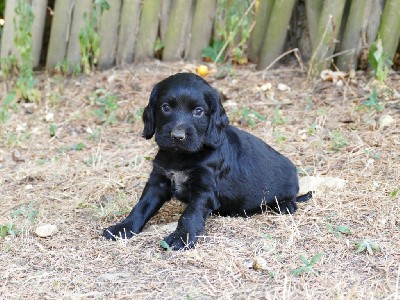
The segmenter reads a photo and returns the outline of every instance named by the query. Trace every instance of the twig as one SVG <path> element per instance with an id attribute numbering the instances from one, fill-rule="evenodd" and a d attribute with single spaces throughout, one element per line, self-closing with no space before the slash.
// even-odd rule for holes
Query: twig
<path id="1" fill-rule="evenodd" d="M 294 52 L 297 60 L 298 60 L 301 70 L 302 72 L 304 69 L 304 65 L 302 61 L 300 56 L 298 54 L 299 50 L 298 48 L 294 48 L 294 49 L 289 50 L 285 52 L 279 56 L 272 62 L 262 71 L 259 71 L 263 73 L 263 76 L 265 76 L 265 72 L 269 70 L 276 63 L 285 56 L 293 52 Z M 259 73 L 258 71 L 257 73 Z"/>

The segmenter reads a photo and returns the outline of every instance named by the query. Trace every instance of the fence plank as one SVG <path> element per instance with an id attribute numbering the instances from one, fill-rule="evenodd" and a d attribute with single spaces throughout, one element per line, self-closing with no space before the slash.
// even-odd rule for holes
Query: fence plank
<path id="1" fill-rule="evenodd" d="M 160 16 L 160 36 L 162 41 L 165 41 L 166 32 L 167 30 L 168 22 L 170 18 L 171 6 L 172 1 L 170 0 L 163 0 L 161 1 Z"/>
<path id="2" fill-rule="evenodd" d="M 46 66 L 47 69 L 54 69 L 57 63 L 63 61 L 65 57 L 67 50 L 67 41 L 68 41 L 73 8 L 76 0 L 56 0 L 55 3 L 54 13 L 52 23 L 48 52 Z"/>
<path id="3" fill-rule="evenodd" d="M 182 55 L 186 47 L 186 43 L 185 34 L 189 31 L 187 31 L 189 24 L 191 24 L 191 11 L 193 0 L 175 0 L 172 4 L 169 21 L 168 22 L 167 30 L 164 45 L 163 56 L 163 60 L 167 61 L 176 60 L 182 59 Z"/>
<path id="4" fill-rule="evenodd" d="M 140 25 L 136 46 L 135 57 L 136 62 L 143 60 L 149 59 L 154 57 L 154 44 L 155 40 L 156 40 L 159 22 L 158 21 L 160 9 L 160 0 L 146 0 L 143 4 L 143 8 L 141 16 Z"/>
<path id="5" fill-rule="evenodd" d="M 361 46 L 362 30 L 365 13 L 370 4 L 371 0 L 353 0 L 351 3 L 350 9 L 343 35 L 341 45 L 340 51 L 347 51 L 338 57 L 337 64 L 338 68 L 341 70 L 347 71 L 351 69 L 355 69 L 357 65 L 357 60 Z"/>
<path id="6" fill-rule="evenodd" d="M 383 12 L 382 19 L 379 30 L 379 35 L 382 41 L 383 52 L 388 55 L 389 60 L 393 60 L 397 47 L 399 43 L 400 35 L 400 0 L 386 0 L 385 7 Z"/>
<path id="7" fill-rule="evenodd" d="M 193 60 L 199 59 L 202 57 L 202 53 L 203 49 L 209 45 L 212 33 L 213 25 L 215 17 L 216 7 L 216 0 L 203 0 L 201 1 L 196 1 L 190 38 L 190 43 L 188 51 L 187 58 Z"/>
<path id="8" fill-rule="evenodd" d="M 14 41 L 14 26 L 13 22 L 15 15 L 15 9 L 17 5 L 17 0 L 8 0 L 7 2 L 6 0 L 5 15 L 5 24 L 4 26 L 1 47 L 1 51 L 0 56 L 2 57 L 6 57 L 10 55 L 17 55 L 16 46 L 15 48 Z"/>
<path id="9" fill-rule="evenodd" d="M 106 69 L 112 67 L 115 63 L 116 47 L 117 49 L 119 24 L 121 9 L 121 0 L 111 0 L 113 1 L 108 1 L 110 5 L 110 9 L 103 12 L 101 17 L 100 30 L 100 53 L 98 65 L 100 69 Z"/>
<path id="10" fill-rule="evenodd" d="M 68 38 L 68 45 L 67 50 L 66 59 L 70 64 L 70 72 L 72 72 L 72 68 L 77 64 L 81 64 L 81 57 L 82 57 L 80 44 L 79 37 L 80 30 L 85 26 L 84 15 L 85 13 L 89 18 L 92 8 L 92 0 L 81 0 L 76 2 L 73 11 L 71 26 L 71 32 Z"/>
<path id="11" fill-rule="evenodd" d="M 266 67 L 276 58 L 281 54 L 283 47 L 287 34 L 287 29 L 291 16 L 295 2 L 295 0 L 276 0 L 274 4 L 266 34 L 260 54 L 259 61 L 257 68 L 262 69 Z"/>
<path id="12" fill-rule="evenodd" d="M 135 47 L 137 32 L 138 34 L 140 15 L 140 0 L 123 0 L 122 4 L 121 15 L 121 21 L 118 39 L 117 52 L 117 56 L 116 60 L 117 64 L 129 64 L 133 62 Z"/>
<path id="13" fill-rule="evenodd" d="M 256 22 L 250 38 L 249 57 L 251 61 L 257 63 L 263 43 L 271 14 L 273 8 L 274 0 L 264 0 L 260 2 L 258 11 L 255 20 Z"/>
<path id="14" fill-rule="evenodd" d="M 34 17 L 31 33 L 32 31 L 33 63 L 33 67 L 37 67 L 39 65 L 43 39 L 44 29 L 46 17 L 47 9 L 47 0 L 32 0 L 32 10 Z"/>

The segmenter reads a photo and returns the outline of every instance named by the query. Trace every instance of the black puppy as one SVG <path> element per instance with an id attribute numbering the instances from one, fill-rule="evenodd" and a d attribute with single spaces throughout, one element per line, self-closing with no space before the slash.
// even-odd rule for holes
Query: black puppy
<path id="1" fill-rule="evenodd" d="M 188 204 L 178 222 L 177 229 L 164 239 L 175 250 L 191 247 L 195 244 L 198 236 L 203 232 L 207 217 L 212 213 L 231 216 L 248 216 L 262 211 L 263 207 L 267 206 L 279 213 L 294 213 L 297 208 L 296 202 L 311 199 L 311 193 L 296 197 L 299 190 L 296 169 L 289 159 L 283 156 L 261 140 L 254 136 L 229 125 L 229 121 L 220 101 L 218 92 L 199 76 L 189 73 L 178 73 L 158 83 L 151 92 L 149 103 L 143 113 L 144 130 L 143 134 L 146 139 L 152 138 L 154 134 L 159 150 L 153 162 L 153 169 L 139 201 L 124 221 L 108 228 L 102 233 L 107 239 L 128 238 L 140 232 L 146 223 L 161 207 L 164 203 L 173 197 Z"/>

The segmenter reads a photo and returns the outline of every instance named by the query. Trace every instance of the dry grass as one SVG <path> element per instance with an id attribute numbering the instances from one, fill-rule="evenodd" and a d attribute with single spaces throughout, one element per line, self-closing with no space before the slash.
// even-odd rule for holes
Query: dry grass
<path id="1" fill-rule="evenodd" d="M 192 66 L 156 63 L 99 73 L 83 78 L 41 78 L 45 102 L 33 107 L 33 114 L 27 114 L 22 105 L 0 129 L 0 189 L 1 201 L 0 224 L 14 224 L 19 231 L 19 236 L 0 239 L 1 299 L 317 299 L 400 299 L 400 196 L 391 197 L 390 193 L 400 188 L 400 137 L 399 98 L 394 91 L 399 91 L 400 74 L 392 74 L 388 82 L 389 89 L 383 89 L 380 95 L 386 104 L 383 113 L 360 111 L 355 109 L 372 89 L 370 79 L 361 73 L 341 87 L 325 82 L 317 82 L 310 86 L 305 85 L 305 74 L 293 69 L 282 69 L 268 72 L 264 80 L 249 68 L 236 70 L 236 75 L 213 81 L 212 85 L 221 90 L 228 98 L 225 105 L 233 123 L 257 135 L 291 158 L 304 174 L 337 177 L 347 180 L 346 189 L 319 191 L 311 202 L 302 204 L 295 216 L 278 216 L 268 213 L 248 218 L 210 217 L 203 236 L 194 250 L 182 252 L 168 252 L 159 248 L 159 242 L 167 233 L 161 225 L 176 221 L 183 206 L 172 200 L 150 223 L 151 229 L 127 241 L 111 242 L 98 238 L 102 228 L 121 219 L 138 199 L 151 167 L 148 158 L 154 156 L 157 149 L 153 141 L 145 141 L 140 136 L 141 124 L 134 115 L 147 101 L 152 85 L 166 76 Z M 94 107 L 87 98 L 97 88 L 104 88 L 119 96 L 118 124 L 111 126 L 98 125 L 93 114 Z M 290 272 L 303 265 L 300 255 L 310 258 L 318 253 L 325 253 L 313 267 L 320 273 L 305 273 L 297 277 Z M 268 118 L 252 128 L 239 113 L 242 106 L 255 110 Z M 378 243 L 382 250 L 371 255 L 354 251 L 356 243 L 367 238 Z M 56 224 L 60 232 L 48 238 L 39 238 L 33 232 L 36 226 L 45 223 Z M 26 216 L 10 216 L 24 205 L 39 212 L 32 226 Z M 397 121 L 388 128 L 380 128 L 373 122 L 382 114 L 389 114 Z M 347 141 L 347 146 L 332 150 L 333 131 L 341 132 Z M 340 236 L 328 230 L 329 226 L 348 226 L 352 233 Z M 266 268 L 258 271 L 252 267 L 254 257 L 260 257 L 266 260 Z M 279 108 L 285 121 L 282 125 L 272 117 L 277 103 L 285 103 Z M 56 137 L 49 137 L 50 123 L 58 124 Z M 87 146 L 79 151 L 66 149 L 82 141 Z M 272 82 L 272 90 L 265 93 L 259 88 L 266 82 Z M 291 87 L 291 91 L 280 92 L 277 83 L 284 83 Z M 54 120 L 47 122 L 43 119 L 49 111 L 54 114 Z M 19 150 L 19 162 L 12 158 L 14 150 Z M 87 129 L 102 131 L 91 136 Z"/>

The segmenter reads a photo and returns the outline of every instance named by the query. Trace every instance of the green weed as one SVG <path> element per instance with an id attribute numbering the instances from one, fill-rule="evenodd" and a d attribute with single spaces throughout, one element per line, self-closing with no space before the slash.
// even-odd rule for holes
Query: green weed
<path id="1" fill-rule="evenodd" d="M 22 206 L 18 209 L 14 210 L 11 214 L 12 218 L 16 218 L 20 216 L 27 218 L 27 219 L 31 225 L 33 225 L 39 212 L 38 211 L 36 208 L 35 209 L 32 203 L 31 204 Z"/>
<path id="2" fill-rule="evenodd" d="M 115 95 L 109 92 L 104 89 L 97 89 L 90 97 L 91 102 L 98 107 L 93 113 L 99 118 L 100 122 L 106 125 L 111 125 L 117 123 L 117 115 L 116 115 L 118 108 L 118 97 Z"/>
<path id="3" fill-rule="evenodd" d="M 33 45 L 31 31 L 34 17 L 30 3 L 26 0 L 18 0 L 15 10 L 16 15 L 13 21 L 14 22 L 15 34 L 14 43 L 20 55 L 21 60 L 19 66 L 19 76 L 15 86 L 16 89 L 23 99 L 35 102 L 39 102 L 41 97 L 40 92 L 36 87 L 37 83 L 33 75 L 33 67 L 32 63 L 33 59 Z"/>
<path id="4" fill-rule="evenodd" d="M 387 54 L 383 52 L 382 41 L 383 40 L 379 39 L 377 41 L 370 46 L 369 51 L 368 59 L 370 66 L 371 66 L 373 75 L 378 79 L 381 84 L 386 81 L 389 71 L 390 67 L 393 63 L 392 62 L 389 58 Z"/>
<path id="5" fill-rule="evenodd" d="M 261 114 L 254 110 L 250 109 L 246 107 L 243 107 L 240 112 L 242 120 L 243 120 L 247 123 L 253 128 L 255 127 L 257 122 L 262 121 L 266 121 L 266 118 Z"/>
<path id="6" fill-rule="evenodd" d="M 247 63 L 247 58 L 245 54 L 248 39 L 250 35 L 252 21 L 250 12 L 252 8 L 250 5 L 252 5 L 251 1 L 245 0 L 217 0 L 216 25 L 217 38 L 213 40 L 211 45 L 203 50 L 203 57 L 214 62 L 223 62 L 228 56 L 234 62 L 240 64 Z M 225 50 L 224 48 L 224 44 L 227 44 Z"/>
<path id="7" fill-rule="evenodd" d="M 11 92 L 7 94 L 2 103 L 0 107 L 0 123 L 5 123 L 9 118 L 9 111 L 12 107 L 15 111 L 16 109 L 15 101 L 16 95 L 16 93 L 15 92 Z"/>
<path id="8" fill-rule="evenodd" d="M 310 261 L 309 261 L 302 255 L 301 254 L 300 258 L 304 265 L 297 268 L 291 271 L 291 273 L 295 276 L 299 276 L 305 273 L 312 273 L 319 274 L 319 271 L 313 268 L 314 265 L 321 259 L 324 254 L 322 253 L 318 253 L 311 257 Z"/>
<path id="9" fill-rule="evenodd" d="M 106 0 L 95 0 L 92 9 L 89 14 L 84 13 L 84 27 L 80 29 L 79 35 L 79 39 L 82 57 L 81 60 L 82 69 L 85 74 L 89 74 L 92 69 L 97 64 L 100 53 L 100 43 L 99 26 L 99 22 L 100 18 L 104 11 L 109 9 L 111 7 Z"/>
<path id="10" fill-rule="evenodd" d="M 283 112 L 280 107 L 280 105 L 278 105 L 274 108 L 273 113 L 272 124 L 273 126 L 282 125 L 286 123 L 287 123 L 287 119 L 284 117 Z"/>
<path id="11" fill-rule="evenodd" d="M 362 240 L 356 244 L 355 248 L 355 252 L 357 253 L 361 253 L 366 252 L 371 255 L 373 255 L 375 251 L 376 252 L 380 252 L 381 250 L 381 249 L 378 243 L 369 239 L 364 239 Z"/>
<path id="12" fill-rule="evenodd" d="M 398 197 L 399 195 L 400 189 L 398 188 L 397 188 L 393 190 L 389 193 L 389 197 L 394 198 Z"/>
<path id="13" fill-rule="evenodd" d="M 378 93 L 376 88 L 374 88 L 373 93 L 369 95 L 368 100 L 363 101 L 362 103 L 362 107 L 358 107 L 361 111 L 363 107 L 368 108 L 366 109 L 370 111 L 375 110 L 381 112 L 383 111 L 383 107 L 379 99 L 378 98 Z"/>
<path id="14" fill-rule="evenodd" d="M 330 137 L 331 141 L 330 146 L 332 150 L 338 151 L 348 145 L 348 141 L 347 140 L 341 131 L 337 130 L 332 132 Z"/>
<path id="15" fill-rule="evenodd" d="M 338 236 L 349 235 L 351 233 L 350 229 L 346 226 L 342 225 L 336 226 L 335 227 L 330 224 L 327 224 L 326 227 L 328 231 Z"/>

